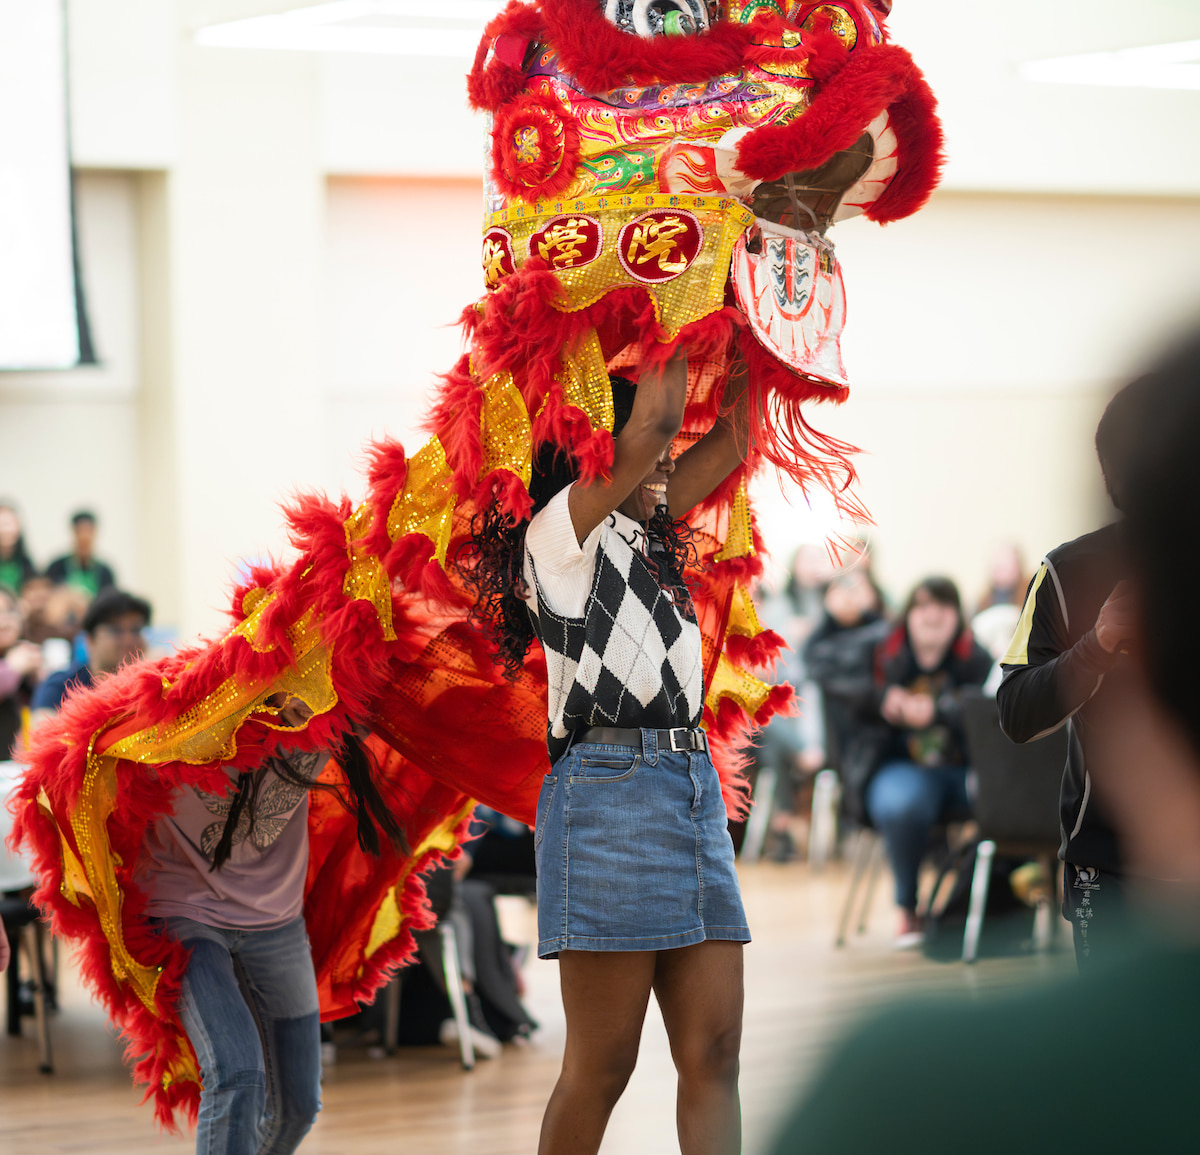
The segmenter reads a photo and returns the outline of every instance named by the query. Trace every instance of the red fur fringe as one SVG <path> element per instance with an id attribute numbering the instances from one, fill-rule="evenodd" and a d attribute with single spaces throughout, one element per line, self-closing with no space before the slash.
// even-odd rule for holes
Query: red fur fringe
<path id="1" fill-rule="evenodd" d="M 878 199 L 863 212 L 867 218 L 881 224 L 901 219 L 916 212 L 927 202 L 940 181 L 945 160 L 943 128 L 936 113 L 936 99 L 925 78 L 914 69 L 906 94 L 889 108 L 889 119 L 899 145 L 899 168 L 894 178 Z"/>
<path id="2" fill-rule="evenodd" d="M 509 101 L 496 115 L 492 136 L 492 175 L 497 187 L 508 196 L 529 202 L 553 198 L 568 189 L 574 180 L 580 155 L 580 136 L 577 122 L 551 94 L 526 94 Z M 522 162 L 515 139 L 516 133 L 527 128 L 533 129 L 537 135 L 539 158 L 533 162 Z M 556 150 L 553 128 L 556 124 L 562 133 L 561 147 Z"/>
<path id="3" fill-rule="evenodd" d="M 548 42 L 557 50 L 562 66 L 587 92 L 600 92 L 630 84 L 641 85 L 695 82 L 735 72 L 742 68 L 745 52 L 753 37 L 749 27 L 722 21 L 702 35 L 691 37 L 661 37 L 646 39 L 621 31 L 605 19 L 599 5 L 583 4 L 576 0 L 541 0 Z"/>
<path id="4" fill-rule="evenodd" d="M 495 111 L 522 91 L 525 83 L 522 59 L 528 42 L 544 35 L 544 22 L 541 14 L 536 8 L 511 0 L 507 7 L 486 26 L 471 70 L 467 78 L 469 104 L 476 110 Z M 485 67 L 486 55 L 495 48 L 493 60 Z"/>
<path id="5" fill-rule="evenodd" d="M 920 74 L 908 53 L 897 45 L 884 45 L 856 50 L 841 68 L 819 87 L 807 111 L 788 125 L 762 127 L 744 137 L 738 148 L 738 166 L 747 175 L 760 180 L 777 180 L 789 172 L 805 171 L 819 167 L 839 151 L 851 147 L 873 119 L 917 84 Z"/>

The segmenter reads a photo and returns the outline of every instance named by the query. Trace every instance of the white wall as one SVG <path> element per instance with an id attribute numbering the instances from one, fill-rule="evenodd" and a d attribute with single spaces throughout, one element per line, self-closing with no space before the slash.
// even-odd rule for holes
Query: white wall
<path id="1" fill-rule="evenodd" d="M 457 317 L 480 293 L 479 229 L 482 201 L 482 183 L 475 178 L 433 180 L 332 178 L 327 185 L 322 323 L 331 456 L 329 466 L 339 489 L 361 492 L 360 449 L 364 439 L 390 437 L 401 441 L 412 454 L 428 437 L 420 428 L 437 374 L 446 372 L 464 351 Z"/>
<path id="2" fill-rule="evenodd" d="M 0 493 L 15 500 L 24 512 L 27 544 L 37 564 L 43 565 L 70 548 L 69 515 L 81 506 L 93 509 L 99 518 L 98 553 L 114 565 L 119 580 L 136 590 L 140 583 L 136 424 L 140 369 L 140 309 L 137 181 L 128 173 L 92 172 L 78 174 L 76 185 L 77 218 L 85 292 L 99 364 L 69 372 L 26 373 L 0 372 Z"/>

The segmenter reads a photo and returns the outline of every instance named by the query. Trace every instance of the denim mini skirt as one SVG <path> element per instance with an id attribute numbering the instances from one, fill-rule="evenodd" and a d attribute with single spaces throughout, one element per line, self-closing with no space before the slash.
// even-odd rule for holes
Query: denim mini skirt
<path id="1" fill-rule="evenodd" d="M 657 747 L 655 730 L 643 731 L 643 751 L 626 746 L 577 743 L 553 765 L 539 796 L 535 833 L 540 958 L 554 958 L 563 950 L 610 951 L 660 950 L 689 946 L 708 939 L 750 942 L 734 864 L 734 853 L 718 778 L 707 752 L 671 752 Z"/>

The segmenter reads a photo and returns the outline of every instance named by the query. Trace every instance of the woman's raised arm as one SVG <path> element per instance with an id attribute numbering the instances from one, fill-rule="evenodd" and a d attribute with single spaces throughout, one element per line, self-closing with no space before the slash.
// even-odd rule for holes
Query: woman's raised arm
<path id="1" fill-rule="evenodd" d="M 749 449 L 748 396 L 748 375 L 743 367 L 730 376 L 722 400 L 722 412 L 711 430 L 678 458 L 667 482 L 667 498 L 671 517 L 677 519 L 684 517 L 702 501 L 743 461 Z"/>
<path id="2" fill-rule="evenodd" d="M 671 444 L 681 427 L 686 399 L 688 377 L 686 351 L 680 350 L 663 368 L 645 373 L 638 382 L 630 418 L 616 439 L 610 479 L 601 477 L 587 485 L 576 483 L 571 489 L 568 501 L 573 526 L 579 543 L 640 485 Z"/>

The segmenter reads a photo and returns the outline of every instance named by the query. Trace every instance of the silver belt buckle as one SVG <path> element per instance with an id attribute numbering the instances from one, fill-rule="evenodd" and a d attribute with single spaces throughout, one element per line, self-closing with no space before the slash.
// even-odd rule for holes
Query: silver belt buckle
<path id="1" fill-rule="evenodd" d="M 681 734 L 685 735 L 691 732 L 689 727 L 678 727 L 676 728 L 671 728 L 668 732 L 670 739 L 670 748 L 672 752 L 687 752 L 695 748 L 693 743 L 687 746 L 682 746 L 677 744 L 676 734 Z"/>

